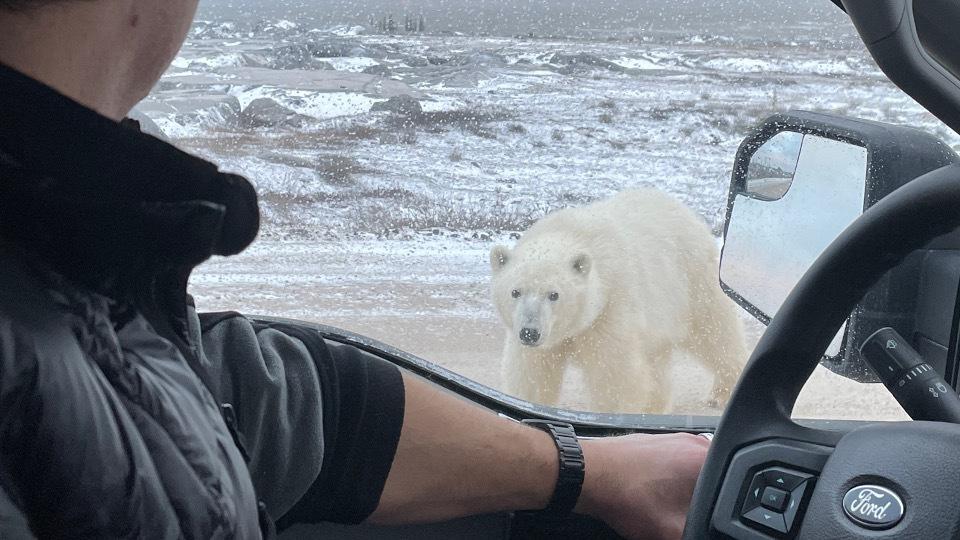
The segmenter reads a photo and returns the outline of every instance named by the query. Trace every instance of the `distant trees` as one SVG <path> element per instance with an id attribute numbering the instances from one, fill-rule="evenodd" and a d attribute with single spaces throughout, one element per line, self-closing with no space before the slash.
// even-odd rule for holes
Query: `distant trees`
<path id="1" fill-rule="evenodd" d="M 370 17 L 370 24 L 373 28 L 375 32 L 383 34 L 398 34 L 399 26 L 392 13 L 389 13 L 378 18 L 375 14 Z M 403 17 L 403 32 L 408 34 L 425 32 L 426 28 L 425 18 L 423 14 L 416 16 L 405 13 Z"/>

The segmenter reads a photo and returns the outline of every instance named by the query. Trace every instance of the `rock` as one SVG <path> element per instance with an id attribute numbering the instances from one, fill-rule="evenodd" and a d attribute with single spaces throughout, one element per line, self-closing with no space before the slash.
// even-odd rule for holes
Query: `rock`
<path id="1" fill-rule="evenodd" d="M 315 57 L 356 57 L 381 58 L 385 57 L 389 51 L 382 46 L 374 45 L 366 45 L 355 39 L 332 39 L 319 42 L 309 42 L 306 45 Z"/>
<path id="2" fill-rule="evenodd" d="M 331 63 L 310 57 L 306 58 L 288 57 L 282 57 L 271 61 L 265 66 L 271 69 L 278 70 L 305 70 L 316 71 L 335 70 Z"/>
<path id="3" fill-rule="evenodd" d="M 239 100 L 234 96 L 224 96 L 223 100 L 211 107 L 203 109 L 198 111 L 197 116 L 212 124 L 226 126 L 233 126 L 239 123 L 241 108 Z"/>
<path id="4" fill-rule="evenodd" d="M 399 55 L 391 55 L 389 59 L 396 59 L 401 61 L 409 67 L 426 67 L 432 65 L 429 59 L 419 55 L 411 54 L 401 54 Z"/>
<path id="5" fill-rule="evenodd" d="M 310 118 L 299 114 L 281 105 L 272 99 L 268 98 L 260 98 L 251 102 L 240 114 L 239 121 L 241 126 L 247 128 L 282 127 L 301 127 Z"/>
<path id="6" fill-rule="evenodd" d="M 266 61 L 261 63 L 267 67 L 280 70 L 301 69 L 307 70 L 332 69 L 329 62 L 324 62 L 324 58 L 372 58 L 383 59 L 391 52 L 381 46 L 372 45 L 368 46 L 361 44 L 355 40 L 332 39 L 321 41 L 307 41 L 259 51 L 258 55 L 264 57 Z"/>
<path id="7" fill-rule="evenodd" d="M 392 71 L 389 67 L 382 65 L 376 65 L 370 66 L 362 70 L 362 73 L 381 76 L 384 77 L 389 77 L 392 75 Z"/>
<path id="8" fill-rule="evenodd" d="M 216 94 L 191 91 L 182 92 L 175 94 L 170 90 L 161 103 L 148 98 L 137 105 L 137 109 L 142 113 L 156 117 L 172 115 L 182 118 L 190 119 L 190 123 L 199 122 L 206 125 L 233 126 L 237 124 L 241 109 L 239 101 L 236 97 L 224 94 Z"/>
<path id="9" fill-rule="evenodd" d="M 506 58 L 498 54 L 486 51 L 477 51 L 453 57 L 448 63 L 452 65 L 463 66 L 474 66 L 478 67 L 493 66 L 500 66 L 506 64 Z"/>
<path id="10" fill-rule="evenodd" d="M 476 88 L 481 81 L 485 81 L 492 78 L 490 74 L 486 70 L 468 69 L 466 70 L 459 70 L 451 74 L 445 75 L 443 81 L 445 87 L 452 88 Z"/>
<path id="11" fill-rule="evenodd" d="M 237 37 L 239 30 L 235 22 L 218 23 L 198 21 L 193 27 L 191 31 L 191 37 L 203 39 L 224 39 Z"/>
<path id="12" fill-rule="evenodd" d="M 326 70 L 333 69 L 332 65 L 317 58 L 316 49 L 313 43 L 290 45 L 278 48 L 263 65 L 271 69 L 282 70 L 302 69 L 311 70 Z"/>
<path id="13" fill-rule="evenodd" d="M 550 64 L 565 66 L 558 71 L 565 73 L 594 69 L 604 69 L 616 72 L 625 72 L 626 68 L 591 53 L 582 52 L 575 54 L 555 53 L 548 56 L 547 60 Z"/>
<path id="14" fill-rule="evenodd" d="M 423 114 L 423 110 L 419 100 L 408 95 L 401 95 L 390 98 L 386 101 L 374 104 L 371 108 L 371 112 L 391 112 L 400 116 L 411 119 L 420 118 Z"/>

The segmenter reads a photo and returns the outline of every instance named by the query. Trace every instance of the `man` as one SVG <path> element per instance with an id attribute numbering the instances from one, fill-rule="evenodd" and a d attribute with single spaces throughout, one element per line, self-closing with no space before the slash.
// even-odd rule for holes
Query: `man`
<path id="1" fill-rule="evenodd" d="M 489 512 L 567 508 L 605 521 L 628 538 L 678 538 L 707 442 L 689 435 L 641 436 L 582 441 L 585 470 L 581 488 L 558 480 L 561 471 L 576 480 L 576 461 L 560 460 L 554 435 L 504 419 L 359 350 L 327 342 L 302 327 L 258 324 L 235 314 L 196 316 L 185 290 L 190 270 L 209 256 L 236 254 L 254 240 L 259 224 L 255 193 L 248 182 L 120 124 L 130 109 L 149 92 L 182 45 L 198 0 L 0 0 L 0 486 L 35 536 L 81 538 L 258 538 L 276 524 L 329 521 L 393 524 L 427 522 Z"/>

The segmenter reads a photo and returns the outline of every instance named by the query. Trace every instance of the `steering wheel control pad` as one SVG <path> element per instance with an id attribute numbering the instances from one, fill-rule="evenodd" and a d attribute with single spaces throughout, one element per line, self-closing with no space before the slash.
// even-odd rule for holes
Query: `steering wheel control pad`
<path id="1" fill-rule="evenodd" d="M 960 507 L 957 503 L 956 479 L 960 477 L 960 425 L 928 422 L 875 423 L 849 432 L 839 443 L 824 467 L 809 504 L 799 535 L 800 539 L 889 538 L 957 538 L 960 534 Z M 849 491 L 862 486 L 879 486 L 879 490 L 856 499 L 844 500 Z M 872 530 L 879 528 L 856 518 L 859 514 L 889 522 L 885 530 Z"/>
<path id="2" fill-rule="evenodd" d="M 784 538 L 793 536 L 803 518 L 805 506 L 813 491 L 819 475 L 833 449 L 829 447 L 783 439 L 760 442 L 741 450 L 732 459 L 727 477 L 722 487 L 712 523 L 716 529 L 735 538 L 756 539 Z"/>
<path id="3" fill-rule="evenodd" d="M 815 479 L 815 475 L 781 467 L 769 467 L 754 474 L 747 491 L 741 510 L 742 521 L 751 526 L 759 525 L 761 531 L 768 529 L 785 535 L 791 531 L 806 493 L 811 490 Z"/>

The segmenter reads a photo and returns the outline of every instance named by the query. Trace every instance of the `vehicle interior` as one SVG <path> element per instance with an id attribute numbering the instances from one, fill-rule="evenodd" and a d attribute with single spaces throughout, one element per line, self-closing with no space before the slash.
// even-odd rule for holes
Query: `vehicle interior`
<path id="1" fill-rule="evenodd" d="M 960 510 L 953 502 L 954 480 L 960 473 L 960 407 L 957 395 L 960 334 L 960 235 L 960 172 L 958 155 L 937 136 L 909 126 L 803 111 L 773 111 L 742 140 L 733 162 L 723 228 L 724 246 L 719 278 L 725 293 L 766 326 L 722 415 L 583 414 L 517 399 L 445 368 L 358 334 L 323 326 L 315 326 L 327 338 L 360 346 L 507 417 L 556 419 L 573 423 L 582 436 L 601 437 L 631 432 L 689 431 L 714 433 L 709 456 L 698 483 L 684 533 L 684 539 L 853 538 L 956 538 L 960 532 Z M 951 129 L 960 132 L 960 47 L 953 28 L 960 19 L 960 5 L 948 0 L 835 0 L 886 77 Z M 283 538 L 337 537 L 342 538 L 615 538 L 603 525 L 578 516 L 556 522 L 518 514 L 476 517 L 439 525 L 391 528 L 326 525 L 294 527 Z M 865 384 L 885 385 L 911 421 L 797 420 L 791 417 L 805 383 L 818 366 Z"/>

